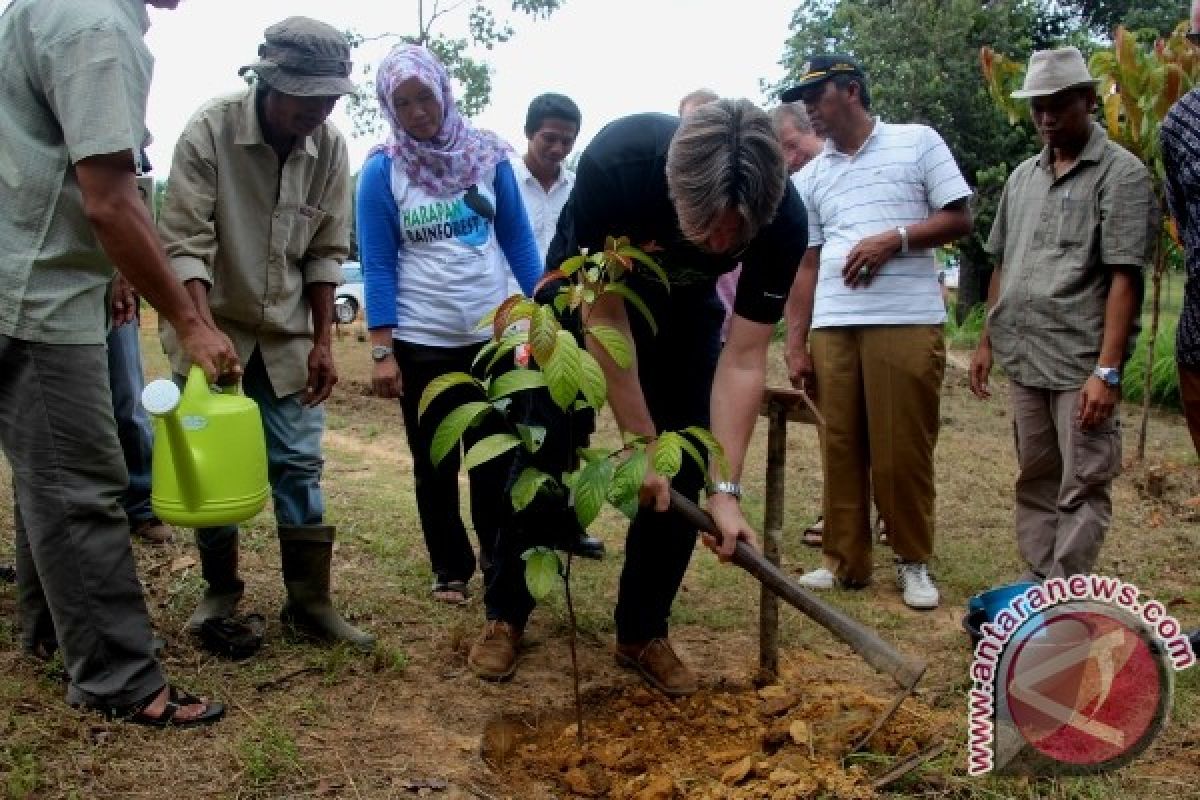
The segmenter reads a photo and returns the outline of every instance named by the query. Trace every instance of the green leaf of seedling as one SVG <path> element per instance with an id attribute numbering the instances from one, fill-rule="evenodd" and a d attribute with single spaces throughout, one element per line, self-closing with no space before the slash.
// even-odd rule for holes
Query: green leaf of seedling
<path id="1" fill-rule="evenodd" d="M 565 275 L 570 275 L 579 269 L 585 264 L 587 259 L 585 255 L 580 254 L 564 260 L 559 268 Z"/>
<path id="2" fill-rule="evenodd" d="M 468 470 L 502 454 L 520 445 L 520 438 L 508 433 L 496 433 L 488 436 L 475 443 L 467 452 L 462 465 L 464 470 Z"/>
<path id="3" fill-rule="evenodd" d="M 631 305 L 641 314 L 648 324 L 653 334 L 657 336 L 658 328 L 653 316 L 643 300 L 631 289 L 623 284 L 617 283 L 610 283 L 604 288 L 604 293 L 615 293 L 622 297 L 630 305 Z"/>
<path id="4" fill-rule="evenodd" d="M 520 511 L 527 507 L 534 499 L 541 488 L 546 482 L 552 480 L 551 476 L 532 467 L 526 467 L 514 482 L 510 494 L 513 507 L 515 511 Z"/>
<path id="5" fill-rule="evenodd" d="M 519 369 L 506 372 L 498 376 L 491 382 L 488 392 L 488 397 L 493 400 L 510 395 L 517 392 L 546 386 L 546 379 L 541 372 L 534 370 Z"/>
<path id="6" fill-rule="evenodd" d="M 702 475 L 707 476 L 708 470 L 708 465 L 704 457 L 690 439 L 679 434 L 678 441 L 683 451 L 689 455 L 699 468 Z"/>
<path id="7" fill-rule="evenodd" d="M 476 384 L 482 392 L 483 387 L 477 380 L 467 373 L 459 372 L 453 372 L 440 375 L 428 384 L 419 402 L 418 411 L 419 417 L 423 415 L 432 401 L 445 390 L 460 384 Z"/>
<path id="8" fill-rule="evenodd" d="M 586 463 L 590 464 L 591 462 L 611 456 L 611 450 L 604 448 L 578 448 L 576 451 L 578 456 Z"/>
<path id="9" fill-rule="evenodd" d="M 559 330 L 552 355 L 543 367 L 545 381 L 552 399 L 563 411 L 567 410 L 578 394 L 581 381 L 581 351 L 571 332 Z"/>
<path id="10" fill-rule="evenodd" d="M 630 245 L 626 245 L 618 248 L 618 252 L 623 255 L 634 259 L 652 271 L 661 283 L 669 289 L 669 280 L 665 272 L 656 260 L 637 247 Z"/>
<path id="11" fill-rule="evenodd" d="M 564 291 L 555 296 L 552 302 L 554 309 L 561 314 L 568 306 L 571 302 L 571 296 L 570 292 Z"/>
<path id="12" fill-rule="evenodd" d="M 496 345 L 495 352 L 485 369 L 486 372 L 490 373 L 497 363 L 525 340 L 527 336 L 527 332 L 520 332 L 506 337 Z"/>
<path id="13" fill-rule="evenodd" d="M 627 512 L 630 507 L 635 514 L 638 506 L 639 490 L 644 480 L 649 464 L 648 458 L 644 450 L 639 449 L 635 451 L 616 468 L 608 497 L 609 501 L 631 519 L 633 515 Z"/>
<path id="14" fill-rule="evenodd" d="M 653 460 L 653 467 L 656 473 L 668 477 L 675 477 L 682 465 L 682 449 L 679 435 L 672 432 L 666 432 L 658 437 L 654 451 Z"/>
<path id="15" fill-rule="evenodd" d="M 552 357 L 559 341 L 557 335 L 561 328 L 552 308 L 548 306 L 538 306 L 531 318 L 529 337 L 530 349 L 539 366 L 544 368 Z"/>
<path id="16" fill-rule="evenodd" d="M 546 436 L 546 428 L 542 426 L 528 425 L 518 423 L 516 427 L 519 437 L 526 450 L 532 453 L 536 452 L 542 445 Z"/>
<path id="17" fill-rule="evenodd" d="M 595 325 L 587 327 L 587 334 L 600 343 L 611 359 L 622 369 L 628 369 L 632 363 L 632 347 L 624 334 L 615 328 L 603 325 Z"/>
<path id="18" fill-rule="evenodd" d="M 605 405 L 607 388 L 604 374 L 600 365 L 590 353 L 581 349 L 580 354 L 581 379 L 580 388 L 587 403 L 593 409 L 600 410 Z"/>
<path id="19" fill-rule="evenodd" d="M 472 361 L 472 368 L 477 367 L 481 361 L 491 355 L 502 343 L 502 341 L 490 340 L 476 355 Z"/>
<path id="20" fill-rule="evenodd" d="M 596 518 L 607 497 L 614 473 L 614 466 L 611 459 L 605 458 L 588 463 L 580 472 L 573 486 L 573 496 L 576 515 L 581 526 L 586 529 Z"/>
<path id="21" fill-rule="evenodd" d="M 525 560 L 525 577 L 527 588 L 535 600 L 543 600 L 562 583 L 562 566 L 558 554 L 552 549 L 544 547 L 536 547 L 526 551 L 522 556 Z"/>
<path id="22" fill-rule="evenodd" d="M 681 431 L 699 441 L 706 450 L 710 461 L 715 459 L 720 477 L 725 479 L 729 477 L 731 470 L 728 460 L 721 445 L 708 429 L 698 426 L 690 426 Z"/>
<path id="23" fill-rule="evenodd" d="M 440 464 L 447 454 L 456 448 L 458 443 L 466 429 L 477 419 L 491 408 L 489 403 L 481 401 L 474 401 L 462 405 L 451 411 L 438 426 L 432 439 L 430 453 L 432 461 L 435 465 Z"/>

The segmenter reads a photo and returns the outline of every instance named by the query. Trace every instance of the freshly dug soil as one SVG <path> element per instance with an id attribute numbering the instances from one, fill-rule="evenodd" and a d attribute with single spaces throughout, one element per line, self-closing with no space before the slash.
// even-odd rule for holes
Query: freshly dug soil
<path id="1" fill-rule="evenodd" d="M 825 681 L 805 683 L 800 673 L 772 686 L 725 691 L 705 689 L 688 698 L 671 699 L 645 687 L 597 690 L 585 697 L 585 742 L 580 746 L 572 710 L 557 710 L 536 716 L 509 716 L 493 719 L 483 733 L 483 758 L 510 788 L 550 786 L 567 796 L 638 800 L 771 798 L 777 800 L 823 797 L 857 800 L 876 796 L 866 769 L 841 763 L 851 747 L 865 734 L 889 700 L 854 685 Z M 943 727 L 939 714 L 910 698 L 871 741 L 866 749 L 895 763 L 929 747 Z"/>

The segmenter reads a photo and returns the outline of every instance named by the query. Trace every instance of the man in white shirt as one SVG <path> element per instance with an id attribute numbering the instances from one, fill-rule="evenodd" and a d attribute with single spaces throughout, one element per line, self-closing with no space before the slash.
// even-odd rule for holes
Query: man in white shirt
<path id="1" fill-rule="evenodd" d="M 527 111 L 525 130 L 528 141 L 527 151 L 523 158 L 513 162 L 514 170 L 543 263 L 555 233 L 558 219 L 574 184 L 575 174 L 561 164 L 572 150 L 581 125 L 581 114 L 575 103 L 563 94 L 547 93 L 534 98 Z M 559 265 L 547 265 L 553 269 Z"/>
<path id="2" fill-rule="evenodd" d="M 816 135 L 827 138 L 822 152 L 793 178 L 809 214 L 808 247 L 788 299 L 788 368 L 793 383 L 815 391 L 827 425 L 822 440 L 825 494 L 824 566 L 802 577 L 800 583 L 815 589 L 865 586 L 871 575 L 870 497 L 873 493 L 897 558 L 897 577 L 907 605 L 919 609 L 935 609 L 940 597 L 926 567 L 933 550 L 935 492 L 933 454 L 938 432 L 940 393 L 945 361 L 943 329 L 945 314 L 932 249 L 970 233 L 971 221 L 967 203 L 971 192 L 940 135 L 924 125 L 892 125 L 872 116 L 866 78 L 859 64 L 845 55 L 821 55 L 803 66 L 801 82 L 781 95 L 783 102 L 803 101 Z"/>

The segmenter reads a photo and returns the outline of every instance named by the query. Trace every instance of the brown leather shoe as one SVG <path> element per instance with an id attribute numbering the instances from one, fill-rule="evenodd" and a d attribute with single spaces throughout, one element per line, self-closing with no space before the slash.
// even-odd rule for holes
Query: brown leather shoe
<path id="1" fill-rule="evenodd" d="M 476 676 L 488 680 L 500 681 L 509 679 L 515 674 L 517 663 L 517 652 L 522 632 L 509 623 L 502 620 L 488 620 L 485 625 L 481 636 L 473 645 L 467 659 L 468 666 Z"/>
<path id="2" fill-rule="evenodd" d="M 698 678 L 678 657 L 667 638 L 663 637 L 644 642 L 623 644 L 618 642 L 615 652 L 616 662 L 622 666 L 638 671 L 647 682 L 665 694 L 674 697 L 685 696 L 695 693 L 698 689 Z"/>
<path id="3" fill-rule="evenodd" d="M 134 526 L 133 531 L 134 535 L 154 544 L 171 544 L 174 540 L 174 534 L 170 527 L 156 518 L 150 518 Z"/>

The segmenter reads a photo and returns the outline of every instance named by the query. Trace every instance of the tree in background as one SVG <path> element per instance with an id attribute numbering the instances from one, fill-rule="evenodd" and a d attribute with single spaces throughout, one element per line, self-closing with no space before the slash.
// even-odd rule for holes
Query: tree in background
<path id="1" fill-rule="evenodd" d="M 469 48 L 480 47 L 489 50 L 510 40 L 514 34 L 510 20 L 493 10 L 495 3 L 488 0 L 416 0 L 416 34 L 385 33 L 368 35 L 352 30 L 346 32 L 353 48 L 368 42 L 383 40 L 392 40 L 424 45 L 435 54 L 458 84 L 460 93 L 456 100 L 461 113 L 469 118 L 482 111 L 490 101 L 491 75 L 487 64 L 469 55 Z M 348 111 L 353 123 L 353 136 L 379 134 L 385 125 L 377 107 L 374 84 L 370 77 L 375 65 L 368 63 L 361 68 L 364 78 L 355 94 L 349 97 Z M 545 19 L 560 8 L 566 0 L 511 0 L 511 11 L 537 19 Z M 458 16 L 465 14 L 467 30 L 465 36 L 451 36 L 433 29 L 456 11 Z"/>

